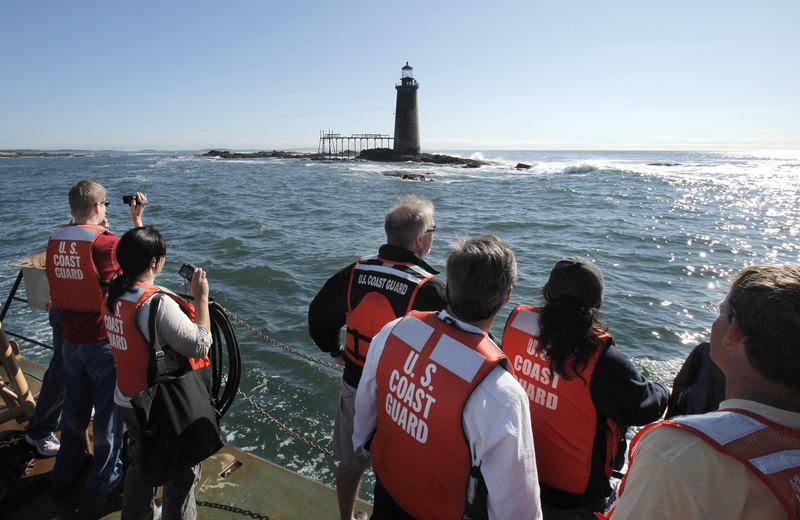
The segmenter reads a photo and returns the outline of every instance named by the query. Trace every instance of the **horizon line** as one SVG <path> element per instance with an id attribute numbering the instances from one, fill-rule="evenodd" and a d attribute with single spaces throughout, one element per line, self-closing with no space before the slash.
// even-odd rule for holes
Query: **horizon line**
<path id="1" fill-rule="evenodd" d="M 619 146 L 609 147 L 566 147 L 560 146 L 546 147 L 542 146 L 530 147 L 498 147 L 494 146 L 436 147 L 421 148 L 420 153 L 463 152 L 467 151 L 476 152 L 554 151 L 575 152 L 621 152 L 632 151 L 655 152 L 729 152 L 752 151 L 800 151 L 800 144 L 795 145 L 747 145 L 691 146 L 679 147 L 639 146 L 623 147 Z M 70 152 L 199 152 L 215 150 L 247 153 L 248 152 L 272 152 L 276 151 L 309 153 L 317 150 L 317 147 L 304 146 L 296 147 L 240 147 L 216 146 L 212 147 L 183 147 L 155 148 L 105 147 L 99 148 L 77 147 L 44 148 L 28 147 L 22 148 L 0 147 L 0 155 L 7 153 L 28 153 L 32 152 L 47 153 Z"/>

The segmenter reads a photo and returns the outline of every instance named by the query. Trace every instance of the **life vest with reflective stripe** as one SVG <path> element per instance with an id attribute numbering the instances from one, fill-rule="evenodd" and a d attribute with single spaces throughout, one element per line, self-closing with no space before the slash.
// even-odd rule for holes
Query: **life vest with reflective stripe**
<path id="1" fill-rule="evenodd" d="M 153 285 L 135 282 L 130 291 L 126 292 L 118 298 L 114 304 L 114 314 L 110 313 L 104 301 L 102 308 L 102 313 L 117 370 L 117 386 L 125 396 L 134 397 L 155 383 L 149 380 L 148 370 L 151 360 L 151 347 L 136 325 L 136 315 L 142 305 L 158 292 L 162 292 L 177 302 L 193 322 L 195 316 L 194 307 L 176 294 L 166 289 Z M 199 359 L 185 358 L 188 362 L 186 370 L 205 367 L 210 364 L 209 357 Z"/>
<path id="2" fill-rule="evenodd" d="M 682 416 L 652 424 L 643 429 L 637 434 L 632 442 L 630 451 L 632 464 L 638 442 L 645 433 L 656 427 L 676 427 L 695 434 L 720 452 L 730 456 L 742 463 L 760 479 L 772 492 L 787 512 L 789 519 L 800 519 L 800 430 L 790 428 L 773 422 L 749 410 L 731 408 L 699 415 Z M 620 494 L 625 492 L 622 486 Z"/>
<path id="3" fill-rule="evenodd" d="M 611 475 L 621 434 L 620 428 L 610 419 L 599 417 L 590 393 L 590 384 L 597 361 L 613 340 L 609 334 L 604 332 L 600 335 L 598 347 L 588 360 L 586 367 L 578 375 L 570 373 L 571 379 L 567 380 L 552 371 L 546 353 L 539 344 L 541 308 L 520 305 L 509 316 L 503 335 L 503 349 L 510 361 L 516 377 L 529 397 L 538 472 L 540 483 L 566 492 L 580 495 L 586 493 L 591 475 L 595 440 L 601 429 L 605 437 L 604 471 L 608 479 Z M 568 359 L 565 369 L 570 371 Z"/>
<path id="4" fill-rule="evenodd" d="M 50 290 L 51 299 L 54 307 L 61 310 L 99 313 L 103 300 L 103 292 L 99 273 L 92 257 L 92 251 L 94 244 L 100 235 L 112 233 L 97 225 L 75 225 L 69 224 L 58 229 L 49 239 L 46 251 L 46 273 Z"/>
<path id="5" fill-rule="evenodd" d="M 376 431 L 369 447 L 375 471 L 385 489 L 398 505 L 416 519 L 462 519 L 467 507 L 467 492 L 471 472 L 475 475 L 468 443 L 462 428 L 463 407 L 471 393 L 494 367 L 508 360 L 501 350 L 485 335 L 466 332 L 439 319 L 434 313 L 413 311 L 394 326 L 388 338 L 376 371 L 376 380 L 379 400 Z"/>
<path id="6" fill-rule="evenodd" d="M 352 269 L 347 299 L 346 326 L 347 333 L 345 353 L 348 360 L 359 368 L 363 368 L 372 338 L 389 322 L 408 313 L 411 309 L 419 288 L 434 275 L 414 263 L 389 261 L 374 255 L 361 258 Z"/>

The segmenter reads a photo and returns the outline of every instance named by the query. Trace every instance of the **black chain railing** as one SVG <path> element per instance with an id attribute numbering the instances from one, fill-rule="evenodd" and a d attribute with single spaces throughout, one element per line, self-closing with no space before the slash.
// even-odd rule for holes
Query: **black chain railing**
<path id="1" fill-rule="evenodd" d="M 308 361 L 340 371 L 344 371 L 341 365 L 320 360 L 291 348 L 267 336 L 254 328 L 241 319 L 231 313 L 228 309 L 221 307 L 222 311 L 232 320 L 240 324 L 256 336 Z M 320 451 L 336 459 L 336 455 L 331 451 L 310 441 L 301 435 L 295 432 L 272 416 L 251 398 L 238 388 L 237 394 L 241 396 L 249 405 L 264 417 L 289 435 L 303 443 Z"/>

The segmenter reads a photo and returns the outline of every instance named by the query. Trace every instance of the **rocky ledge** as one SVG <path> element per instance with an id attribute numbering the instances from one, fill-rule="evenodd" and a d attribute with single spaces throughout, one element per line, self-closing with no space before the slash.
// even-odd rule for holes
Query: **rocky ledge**
<path id="1" fill-rule="evenodd" d="M 430 154 L 426 153 L 414 154 L 407 154 L 399 153 L 387 148 L 378 148 L 374 149 L 363 150 L 359 155 L 358 158 L 367 160 L 385 162 L 412 162 L 436 164 L 461 165 L 466 168 L 477 168 L 488 163 L 481 161 L 472 159 L 468 159 L 440 154 Z"/>
<path id="2" fill-rule="evenodd" d="M 246 152 L 240 153 L 227 151 L 211 150 L 201 156 L 206 157 L 215 157 L 225 159 L 260 158 L 305 159 L 312 159 L 319 160 L 327 158 L 324 154 L 291 152 L 283 151 L 272 151 Z"/>
<path id="3" fill-rule="evenodd" d="M 431 164 L 460 165 L 466 168 L 477 168 L 488 163 L 481 161 L 439 154 L 430 154 L 426 153 L 416 154 L 407 154 L 399 153 L 387 148 L 375 148 L 361 151 L 357 159 L 381 162 L 413 162 Z M 268 158 L 325 160 L 332 159 L 328 154 L 314 153 L 302 153 L 282 151 L 265 151 L 241 153 L 227 151 L 211 150 L 201 156 L 225 159 Z"/>

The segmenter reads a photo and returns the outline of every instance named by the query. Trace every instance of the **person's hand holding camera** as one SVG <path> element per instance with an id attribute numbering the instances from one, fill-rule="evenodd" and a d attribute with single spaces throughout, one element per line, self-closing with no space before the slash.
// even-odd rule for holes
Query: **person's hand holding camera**
<path id="1" fill-rule="evenodd" d="M 209 287 L 206 275 L 202 268 L 194 267 L 190 278 L 183 273 L 183 267 L 181 274 L 188 279 L 189 286 L 195 301 L 195 323 L 204 326 L 210 330 L 209 295 Z"/>
<path id="2" fill-rule="evenodd" d="M 133 220 L 134 227 L 143 227 L 142 215 L 146 205 L 148 205 L 146 193 L 137 192 L 135 196 L 130 197 L 130 196 L 123 197 L 123 201 L 128 203 L 130 207 L 130 213 Z"/>

